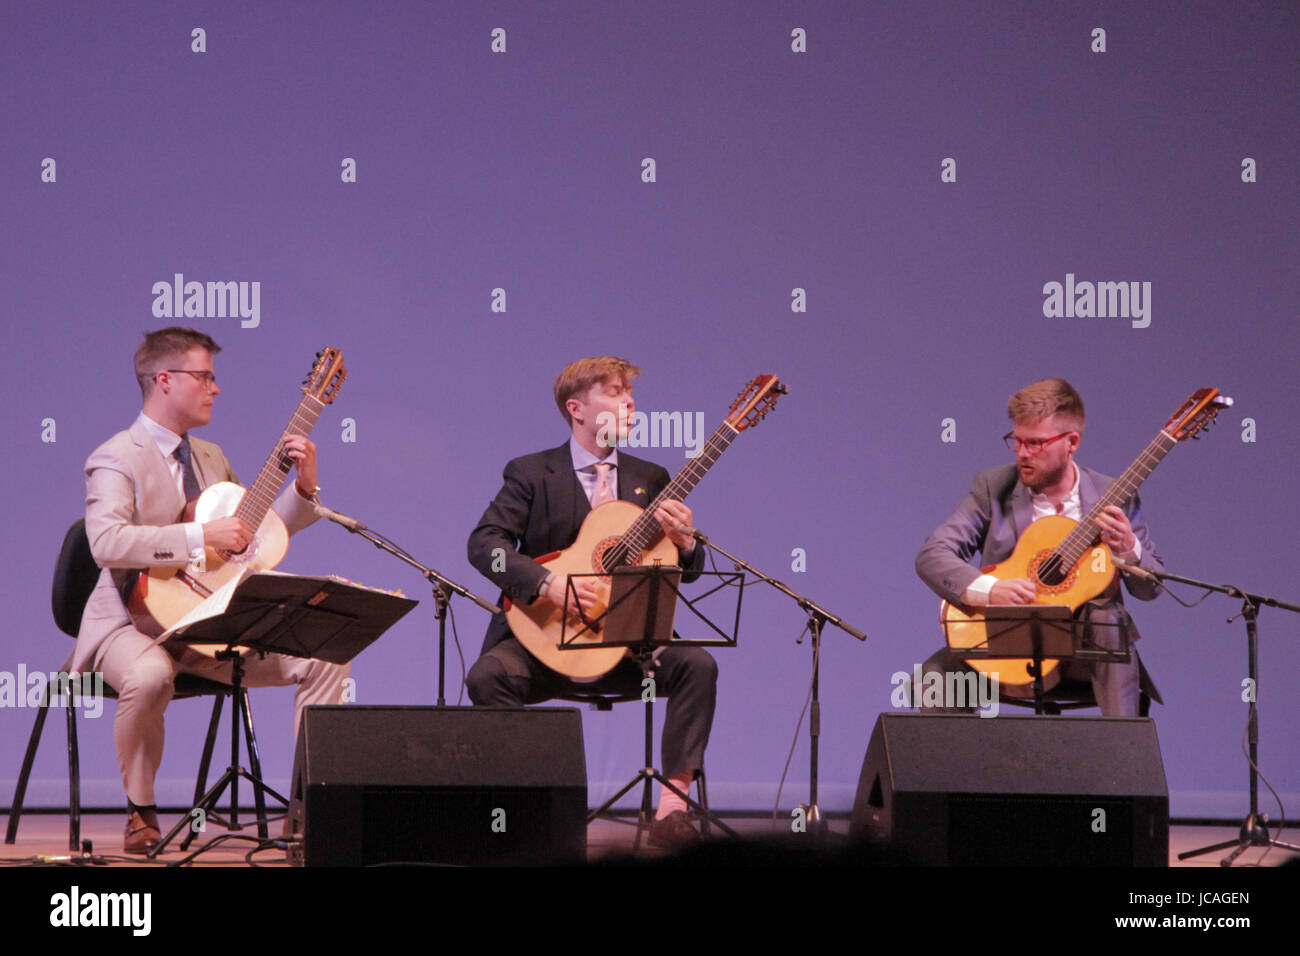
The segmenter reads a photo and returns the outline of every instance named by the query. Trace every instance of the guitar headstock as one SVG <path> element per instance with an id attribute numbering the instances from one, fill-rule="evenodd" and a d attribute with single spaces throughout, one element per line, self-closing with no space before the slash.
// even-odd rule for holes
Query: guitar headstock
<path id="1" fill-rule="evenodd" d="M 1163 430 L 1178 442 L 1190 438 L 1199 438 L 1199 433 L 1213 422 L 1219 411 L 1232 405 L 1234 400 L 1220 394 L 1217 388 L 1202 388 L 1193 393 L 1173 415 Z"/>
<path id="2" fill-rule="evenodd" d="M 755 425 L 774 407 L 779 396 L 788 393 L 788 387 L 781 383 L 776 375 L 762 374 L 752 379 L 731 406 L 726 422 L 738 432 Z"/>
<path id="3" fill-rule="evenodd" d="M 303 392 L 314 397 L 323 404 L 329 404 L 333 402 L 347 375 L 341 351 L 332 347 L 327 347 L 316 353 L 316 360 L 309 375 L 303 382 Z"/>

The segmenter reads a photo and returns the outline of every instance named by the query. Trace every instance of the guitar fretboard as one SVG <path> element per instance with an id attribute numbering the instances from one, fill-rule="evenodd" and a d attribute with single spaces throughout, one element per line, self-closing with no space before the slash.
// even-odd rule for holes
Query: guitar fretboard
<path id="1" fill-rule="evenodd" d="M 1122 508 L 1133 496 L 1137 489 L 1178 441 L 1162 429 L 1121 475 L 1112 484 L 1072 531 L 1066 537 L 1054 553 L 1060 560 L 1059 568 L 1072 568 L 1082 555 L 1097 543 L 1100 532 L 1094 520 L 1109 506 L 1114 505 Z"/>
<path id="2" fill-rule="evenodd" d="M 654 515 L 660 503 L 665 500 L 684 500 L 740 432 L 725 420 L 706 441 L 699 455 L 689 460 L 664 489 L 636 519 L 606 556 L 612 560 L 607 564 L 607 568 L 624 564 L 630 555 L 638 555 L 654 544 L 662 535 L 662 529 Z"/>
<path id="3" fill-rule="evenodd" d="M 285 450 L 284 439 L 291 435 L 309 436 L 325 404 L 310 394 L 304 394 L 291 416 L 288 423 L 252 485 L 246 491 L 236 511 L 236 516 L 246 522 L 250 528 L 257 529 L 283 487 L 285 480 L 293 466 L 293 461 Z"/>

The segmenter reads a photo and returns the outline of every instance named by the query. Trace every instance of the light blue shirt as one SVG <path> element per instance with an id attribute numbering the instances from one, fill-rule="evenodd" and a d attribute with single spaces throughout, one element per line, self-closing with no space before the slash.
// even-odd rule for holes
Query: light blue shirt
<path id="1" fill-rule="evenodd" d="M 596 491 L 598 476 L 597 470 L 594 466 L 599 463 L 607 463 L 612 466 L 608 478 L 610 489 L 614 499 L 618 499 L 618 451 L 614 448 L 605 458 L 600 458 L 590 453 L 578 443 L 575 438 L 571 437 L 569 443 L 571 458 L 577 477 L 585 492 L 589 503 L 593 498 Z"/>

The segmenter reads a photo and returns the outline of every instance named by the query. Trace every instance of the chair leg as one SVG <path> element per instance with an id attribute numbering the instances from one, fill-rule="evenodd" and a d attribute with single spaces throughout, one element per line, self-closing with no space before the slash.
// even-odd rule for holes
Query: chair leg
<path id="1" fill-rule="evenodd" d="M 709 818 L 707 814 L 709 806 L 707 794 L 707 786 L 704 768 L 702 766 L 695 771 L 695 778 L 697 794 L 697 800 L 706 812 L 701 819 L 701 835 L 707 837 L 709 833 Z"/>
<path id="2" fill-rule="evenodd" d="M 23 809 L 25 795 L 36 753 L 48 713 L 49 698 L 46 697 L 37 712 L 17 783 L 8 819 L 5 840 L 6 845 L 15 843 L 18 828 Z"/>
<path id="3" fill-rule="evenodd" d="M 633 849 L 639 849 L 643 835 L 651 827 L 654 818 L 651 777 L 647 774 L 643 780 L 641 808 L 639 813 Z M 653 766 L 653 703 L 651 698 L 646 698 L 645 705 L 644 748 L 643 768 L 649 771 Z"/>
<path id="4" fill-rule="evenodd" d="M 80 847 L 80 791 L 79 752 L 76 722 L 76 709 L 70 696 L 67 702 L 67 726 L 70 803 L 69 810 L 69 848 L 71 852 L 78 852 Z"/>

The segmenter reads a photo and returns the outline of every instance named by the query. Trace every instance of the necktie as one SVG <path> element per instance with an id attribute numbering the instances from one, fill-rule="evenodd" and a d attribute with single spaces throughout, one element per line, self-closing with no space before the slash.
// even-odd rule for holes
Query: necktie
<path id="1" fill-rule="evenodd" d="M 591 501 L 591 508 L 595 508 L 615 499 L 609 481 L 609 472 L 613 466 L 608 463 L 598 463 L 594 465 L 597 475 L 596 486 Z"/>
<path id="2" fill-rule="evenodd" d="M 193 500 L 200 495 L 200 487 L 193 467 L 191 447 L 187 436 L 182 436 L 179 444 L 172 454 L 182 463 L 183 489 L 187 502 Z"/>

